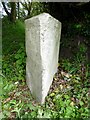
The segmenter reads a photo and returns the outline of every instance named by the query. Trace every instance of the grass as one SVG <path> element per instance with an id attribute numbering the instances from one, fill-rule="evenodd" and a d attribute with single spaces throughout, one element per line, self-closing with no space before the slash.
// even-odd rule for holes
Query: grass
<path id="1" fill-rule="evenodd" d="M 2 28 L 3 34 L 3 41 L 2 39 L 3 46 L 3 50 L 2 48 L 3 54 L 3 65 L 2 63 L 3 72 L 2 77 L 3 81 L 3 91 L 0 97 L 2 98 L 2 109 L 4 117 L 5 118 L 12 119 L 17 118 L 22 119 L 27 118 L 25 119 L 38 118 L 75 118 L 88 119 L 89 115 L 89 104 L 88 100 L 89 88 L 89 83 L 88 81 L 89 75 L 88 68 L 89 70 L 89 65 L 87 62 L 85 55 L 86 49 L 87 51 L 86 46 L 82 44 L 82 45 L 78 46 L 78 51 L 76 51 L 75 55 L 73 59 L 73 60 L 68 59 L 61 57 L 64 59 L 61 59 L 58 67 L 58 71 L 54 78 L 54 79 L 44 105 L 41 105 L 34 100 L 26 84 L 25 75 L 25 61 L 26 57 L 25 52 L 25 34 L 24 23 L 21 21 L 17 20 L 16 23 L 10 23 L 5 17 L 3 20 L 3 30 Z M 67 36 L 61 39 L 66 40 Z M 66 44 L 63 43 L 64 48 Z M 69 35 L 67 39 L 70 39 Z M 67 43 L 70 44 L 72 43 Z"/>

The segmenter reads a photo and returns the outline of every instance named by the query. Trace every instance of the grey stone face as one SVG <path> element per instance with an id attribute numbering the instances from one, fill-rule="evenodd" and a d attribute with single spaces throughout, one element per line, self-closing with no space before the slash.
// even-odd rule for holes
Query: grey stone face
<path id="1" fill-rule="evenodd" d="M 32 94 L 35 99 L 42 104 L 45 102 L 45 97 L 47 96 L 50 86 L 52 83 L 54 74 L 57 72 L 58 59 L 59 53 L 60 40 L 61 32 L 61 23 L 57 20 L 47 13 L 44 13 L 39 15 L 26 20 L 25 19 L 26 33 L 26 52 L 27 56 L 26 63 L 26 79 L 28 87 L 29 87 Z"/>

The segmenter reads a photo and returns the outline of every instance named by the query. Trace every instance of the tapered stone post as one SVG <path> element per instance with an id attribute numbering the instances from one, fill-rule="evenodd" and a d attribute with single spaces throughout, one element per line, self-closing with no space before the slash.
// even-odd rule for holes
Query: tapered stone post
<path id="1" fill-rule="evenodd" d="M 29 87 L 32 94 L 35 99 L 42 104 L 45 100 L 46 95 L 47 96 L 50 86 L 52 83 L 54 74 L 57 72 L 58 61 L 59 51 L 60 42 L 61 30 L 61 23 L 57 20 L 47 13 L 43 13 L 43 14 L 38 15 L 29 19 L 25 20 L 26 36 L 26 52 L 27 56 L 26 63 L 26 80 L 28 87 Z"/>

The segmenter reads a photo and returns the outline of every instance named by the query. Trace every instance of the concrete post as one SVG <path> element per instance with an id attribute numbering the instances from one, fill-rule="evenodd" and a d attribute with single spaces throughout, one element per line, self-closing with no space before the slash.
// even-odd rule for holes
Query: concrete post
<path id="1" fill-rule="evenodd" d="M 26 80 L 28 87 L 29 87 L 32 94 L 35 99 L 42 104 L 43 104 L 48 93 L 50 86 L 52 83 L 54 74 L 57 72 L 58 61 L 59 51 L 60 42 L 61 30 L 61 23 L 57 20 L 47 13 L 43 13 L 43 14 L 38 15 L 29 19 L 25 20 L 26 34 L 26 52 L 27 56 L 26 63 Z"/>

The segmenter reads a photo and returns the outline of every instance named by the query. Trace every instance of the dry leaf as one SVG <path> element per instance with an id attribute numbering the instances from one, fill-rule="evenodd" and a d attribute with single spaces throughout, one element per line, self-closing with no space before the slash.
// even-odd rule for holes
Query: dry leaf
<path id="1" fill-rule="evenodd" d="M 62 90 L 63 89 L 63 85 L 60 85 L 60 89 Z"/>
<path id="2" fill-rule="evenodd" d="M 66 77 L 69 78 L 72 76 L 71 74 L 63 72 L 64 71 L 61 71 L 61 75 Z"/>
<path id="3" fill-rule="evenodd" d="M 10 101 L 11 99 L 11 97 L 8 98 L 3 102 L 4 104 Z"/>

